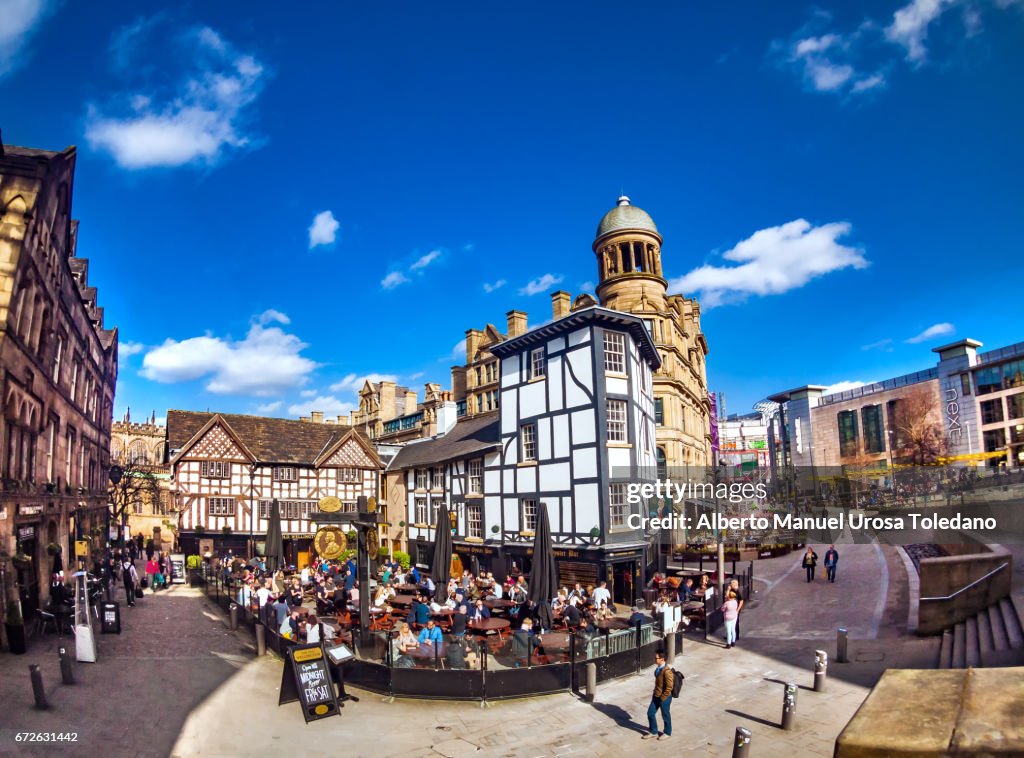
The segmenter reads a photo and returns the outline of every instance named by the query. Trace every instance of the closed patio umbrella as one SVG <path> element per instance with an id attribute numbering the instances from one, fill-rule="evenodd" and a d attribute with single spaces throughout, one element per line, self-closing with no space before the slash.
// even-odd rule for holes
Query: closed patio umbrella
<path id="1" fill-rule="evenodd" d="M 552 543 L 551 532 L 546 503 L 542 501 L 538 507 L 534 540 L 532 563 L 529 579 L 528 598 L 532 602 L 540 604 L 544 601 L 550 601 L 558 592 L 558 576 Z"/>
<path id="2" fill-rule="evenodd" d="M 279 505 L 278 500 L 272 500 L 264 550 L 267 563 L 267 570 L 272 573 L 282 566 L 284 553 Z"/>
<path id="3" fill-rule="evenodd" d="M 436 531 L 431 572 L 431 577 L 435 584 L 435 600 L 441 604 L 447 602 L 447 585 L 449 580 L 452 549 L 452 544 L 450 522 L 446 504 L 442 503 L 438 509 L 437 516 Z"/>

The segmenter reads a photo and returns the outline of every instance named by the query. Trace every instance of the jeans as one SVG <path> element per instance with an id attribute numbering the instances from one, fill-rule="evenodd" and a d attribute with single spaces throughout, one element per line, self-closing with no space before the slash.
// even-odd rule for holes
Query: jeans
<path id="1" fill-rule="evenodd" d="M 735 619 L 724 621 L 725 635 L 725 642 L 730 645 L 735 643 L 736 639 L 736 626 L 737 620 Z"/>
<path id="2" fill-rule="evenodd" d="M 834 582 L 835 578 L 836 567 L 835 565 L 831 565 L 826 567 L 827 578 L 830 582 Z"/>
<path id="3" fill-rule="evenodd" d="M 805 566 L 806 572 L 807 582 L 813 581 L 815 572 L 815 566 L 811 565 L 809 566 Z"/>
<path id="4" fill-rule="evenodd" d="M 664 733 L 671 736 L 672 730 L 671 726 L 670 705 L 673 698 L 670 695 L 660 700 L 652 699 L 647 712 L 649 724 L 649 730 L 651 734 L 658 734 L 657 720 L 656 717 L 659 710 L 661 712 L 664 724 Z"/>

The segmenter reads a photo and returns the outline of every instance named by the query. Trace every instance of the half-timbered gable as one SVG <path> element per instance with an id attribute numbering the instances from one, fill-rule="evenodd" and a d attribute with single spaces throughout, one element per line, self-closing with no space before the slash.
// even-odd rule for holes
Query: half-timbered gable
<path id="1" fill-rule="evenodd" d="M 182 536 L 189 540 L 208 535 L 224 544 L 241 550 L 250 537 L 260 542 L 267 529 L 273 500 L 278 501 L 287 551 L 294 542 L 294 560 L 299 557 L 315 531 L 320 499 L 336 496 L 349 510 L 354 510 L 359 497 L 377 496 L 382 465 L 371 444 L 357 430 L 341 425 L 237 415 L 174 411 L 168 411 L 167 446 L 171 457 L 172 493 L 180 513 Z"/>

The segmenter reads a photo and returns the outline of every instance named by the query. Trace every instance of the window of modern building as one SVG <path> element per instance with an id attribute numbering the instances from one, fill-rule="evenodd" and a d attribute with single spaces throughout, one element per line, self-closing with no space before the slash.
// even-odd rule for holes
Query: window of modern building
<path id="1" fill-rule="evenodd" d="M 1007 417 L 1010 419 L 1024 418 L 1024 393 L 1019 393 L 1006 397 L 1007 405 Z"/>
<path id="2" fill-rule="evenodd" d="M 657 426 L 664 426 L 664 398 L 655 398 L 654 402 L 655 422 Z"/>
<path id="3" fill-rule="evenodd" d="M 969 373 L 965 373 L 960 375 L 961 383 L 961 392 L 962 396 L 971 396 L 971 381 Z"/>
<path id="4" fill-rule="evenodd" d="M 627 442 L 627 437 L 626 403 L 624 400 L 608 399 L 606 401 L 607 427 L 607 438 L 609 442 Z"/>
<path id="5" fill-rule="evenodd" d="M 899 426 L 900 405 L 903 401 L 899 399 L 895 399 L 887 402 L 886 406 L 887 426 L 890 445 L 894 448 L 903 448 L 903 437 L 900 431 Z"/>
<path id="6" fill-rule="evenodd" d="M 457 401 L 457 417 L 464 417 L 467 412 L 467 402 L 465 398 L 461 400 Z"/>
<path id="7" fill-rule="evenodd" d="M 537 508 L 537 500 L 533 499 L 523 499 L 520 501 L 521 531 L 532 532 L 536 530 Z"/>
<path id="8" fill-rule="evenodd" d="M 428 474 L 427 469 L 417 469 L 415 476 L 415 488 L 418 490 L 426 490 L 428 486 Z"/>
<path id="9" fill-rule="evenodd" d="M 537 445 L 536 424 L 525 424 L 520 427 L 520 456 L 522 461 L 533 461 L 537 460 Z"/>
<path id="10" fill-rule="evenodd" d="M 231 463 L 223 461 L 204 461 L 200 462 L 200 475 L 204 478 L 227 479 L 231 477 Z"/>
<path id="11" fill-rule="evenodd" d="M 881 405 L 872 405 L 863 407 L 861 412 L 863 424 L 865 453 L 880 453 L 885 450 L 884 429 Z"/>
<path id="12" fill-rule="evenodd" d="M 415 499 L 415 523 L 423 524 L 428 523 L 427 501 L 426 498 L 420 497 Z"/>
<path id="13" fill-rule="evenodd" d="M 1001 389 L 1002 379 L 999 365 L 980 369 L 975 373 L 975 379 L 978 395 L 982 395 L 997 391 Z"/>
<path id="14" fill-rule="evenodd" d="M 982 424 L 988 424 L 1002 422 L 1004 418 L 1002 397 L 991 400 L 980 402 L 981 416 Z"/>
<path id="15" fill-rule="evenodd" d="M 207 514 L 210 516 L 235 516 L 236 501 L 233 498 L 221 497 L 211 497 L 207 499 Z"/>
<path id="16" fill-rule="evenodd" d="M 618 528 L 627 526 L 627 518 L 629 514 L 629 508 L 627 500 L 627 485 L 624 483 L 614 483 L 609 485 L 609 523 L 612 528 Z"/>
<path id="17" fill-rule="evenodd" d="M 1003 388 L 1008 389 L 1019 387 L 1024 387 L 1024 359 L 1021 359 L 1007 363 L 1002 366 Z"/>
<path id="18" fill-rule="evenodd" d="M 483 477 L 483 462 L 481 459 L 469 460 L 468 467 L 468 473 L 467 494 L 483 494 L 483 489 L 482 479 Z"/>
<path id="19" fill-rule="evenodd" d="M 1016 444 L 1024 444 L 1024 422 L 1010 427 L 1010 442 Z"/>
<path id="20" fill-rule="evenodd" d="M 840 448 L 840 455 L 844 457 L 856 455 L 859 451 L 857 416 L 856 411 L 843 411 L 838 414 L 838 429 Z"/>
<path id="21" fill-rule="evenodd" d="M 983 432 L 983 445 L 986 452 L 1006 451 L 1006 439 L 1004 429 L 996 429 Z M 990 467 L 997 467 L 999 463 L 1006 460 L 1005 453 L 1003 456 L 990 458 L 987 462 Z"/>
<path id="22" fill-rule="evenodd" d="M 544 377 L 546 373 L 546 363 L 545 352 L 543 348 L 539 348 L 531 351 L 530 356 L 530 366 L 529 379 L 536 379 Z"/>
<path id="23" fill-rule="evenodd" d="M 625 372 L 625 345 L 624 336 L 621 332 L 605 331 L 603 339 L 604 349 L 604 367 L 606 372 L 621 374 Z"/>
<path id="24" fill-rule="evenodd" d="M 482 538 L 483 534 L 482 523 L 482 507 L 478 504 L 467 504 L 466 509 L 466 533 L 468 537 L 478 538 Z"/>

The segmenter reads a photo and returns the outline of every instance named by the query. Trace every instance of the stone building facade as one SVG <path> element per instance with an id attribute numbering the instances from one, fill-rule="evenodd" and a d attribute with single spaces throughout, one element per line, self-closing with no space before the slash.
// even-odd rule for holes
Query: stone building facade
<path id="1" fill-rule="evenodd" d="M 156 423 L 155 411 L 147 420 L 132 422 L 130 408 L 122 420 L 113 422 L 111 438 L 111 462 L 120 468 L 124 475 L 135 480 L 113 485 L 112 491 L 115 511 L 123 508 L 129 534 L 134 536 L 141 533 L 147 540 L 152 538 L 155 542 L 173 545 L 177 516 L 169 491 L 169 468 L 166 452 L 166 427 Z"/>
<path id="2" fill-rule="evenodd" d="M 455 406 L 451 392 L 443 389 L 440 384 L 427 383 L 424 388 L 424 401 L 418 403 L 416 391 L 387 380 L 372 382 L 367 379 L 359 393 L 359 408 L 351 413 L 351 425 L 359 428 L 371 439 L 385 445 L 400 444 L 416 439 L 427 438 L 448 430 L 455 422 Z M 339 423 L 347 423 L 347 419 L 339 416 Z"/>
<path id="3" fill-rule="evenodd" d="M 74 146 L 58 152 L 0 145 L 0 391 L 4 406 L 0 419 L 0 553 L 12 556 L 3 560 L 5 600 L 19 598 L 26 619 L 46 602 L 58 548 L 64 566 L 72 565 L 76 538 L 88 539 L 94 547 L 103 544 L 107 512 L 107 489 L 112 411 L 117 373 L 118 332 L 105 327 L 103 309 L 97 306 L 97 291 L 88 281 L 88 260 L 76 257 L 77 223 L 71 218 L 76 154 Z"/>

